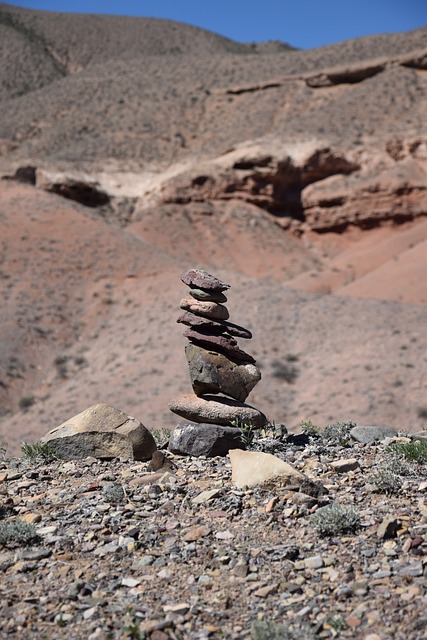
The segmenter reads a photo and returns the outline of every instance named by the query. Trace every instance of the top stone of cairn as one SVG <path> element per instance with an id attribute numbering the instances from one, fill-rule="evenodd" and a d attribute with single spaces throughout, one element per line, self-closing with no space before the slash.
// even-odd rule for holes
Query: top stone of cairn
<path id="1" fill-rule="evenodd" d="M 230 285 L 223 282 L 214 276 L 203 270 L 197 269 L 190 269 L 190 270 L 182 274 L 181 277 L 182 282 L 192 288 L 199 288 L 207 291 L 218 292 L 224 291 L 230 288 Z"/>

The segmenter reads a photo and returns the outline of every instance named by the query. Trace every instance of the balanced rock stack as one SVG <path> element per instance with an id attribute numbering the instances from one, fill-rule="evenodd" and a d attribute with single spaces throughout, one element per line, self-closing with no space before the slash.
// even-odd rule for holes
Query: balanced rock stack
<path id="1" fill-rule="evenodd" d="M 171 436 L 169 447 L 173 452 L 194 455 L 225 455 L 229 449 L 243 447 L 238 424 L 247 423 L 256 428 L 262 427 L 267 421 L 265 415 L 255 408 L 243 403 L 262 376 L 253 357 L 239 348 L 236 338 L 251 339 L 251 331 L 228 321 L 229 313 L 224 303 L 228 300 L 224 292 L 231 286 L 202 270 L 192 268 L 181 276 L 182 282 L 189 286 L 189 295 L 181 300 L 180 305 L 184 312 L 176 321 L 189 327 L 183 333 L 189 341 L 185 349 L 194 394 L 186 394 L 175 399 L 168 405 L 171 411 L 196 424 L 187 423 L 178 425 Z"/>

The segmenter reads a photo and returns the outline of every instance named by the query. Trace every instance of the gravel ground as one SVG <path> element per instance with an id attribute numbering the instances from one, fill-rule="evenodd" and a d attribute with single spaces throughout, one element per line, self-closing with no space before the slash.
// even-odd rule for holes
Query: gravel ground
<path id="1" fill-rule="evenodd" d="M 274 451 L 327 489 L 316 497 L 275 484 L 241 491 L 232 486 L 230 458 L 183 458 L 167 453 L 166 466 L 156 472 L 149 471 L 149 464 L 118 460 L 102 461 L 91 458 L 79 461 L 30 462 L 24 459 L 4 459 L 0 464 L 0 619 L 0 638 L 150 638 L 154 640 L 195 638 L 265 639 L 346 638 L 413 640 L 426 638 L 427 570 L 425 535 L 427 529 L 426 466 L 391 457 L 385 444 L 344 446 L 312 438 L 307 444 L 287 443 Z M 360 519 L 359 527 L 323 536 L 312 515 L 332 502 L 353 507 Z M 5 532 L 20 520 L 34 526 L 11 534 L 9 541 Z M 17 539 L 36 534 L 36 538 L 23 543 Z M 377 493 L 378 485 L 389 493 Z"/>

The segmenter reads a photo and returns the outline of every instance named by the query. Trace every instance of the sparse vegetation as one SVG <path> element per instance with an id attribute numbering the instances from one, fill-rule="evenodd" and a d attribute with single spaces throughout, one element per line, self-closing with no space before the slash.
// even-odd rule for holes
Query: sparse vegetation
<path id="1" fill-rule="evenodd" d="M 423 463 L 427 462 L 427 441 L 413 441 L 415 442 L 403 443 L 396 443 L 392 444 L 389 448 L 391 452 L 400 457 L 408 461 L 418 463 Z"/>
<path id="2" fill-rule="evenodd" d="M 136 619 L 135 621 L 131 623 L 127 626 L 123 628 L 124 633 L 126 633 L 126 637 L 130 640 L 145 640 L 146 636 L 145 632 L 140 629 L 140 624 L 141 624 L 140 620 Z"/>
<path id="3" fill-rule="evenodd" d="M 34 525 L 24 522 L 21 520 L 17 520 L 13 521 L 0 523 L 0 544 L 5 545 L 13 544 L 24 545 L 30 544 L 38 539 L 38 536 Z"/>
<path id="4" fill-rule="evenodd" d="M 319 427 L 311 422 L 311 420 L 306 420 L 308 421 L 301 421 L 300 426 L 301 429 L 303 433 L 311 437 L 319 438 L 322 435 L 320 427 Z"/>
<path id="5" fill-rule="evenodd" d="M 417 409 L 417 415 L 419 418 L 427 420 L 427 406 L 419 406 Z"/>
<path id="6" fill-rule="evenodd" d="M 360 517 L 356 509 L 351 506 L 345 506 L 334 502 L 333 504 L 321 507 L 311 516 L 311 525 L 323 536 L 330 536 L 339 535 L 345 533 L 355 533 L 360 525 Z"/>
<path id="7" fill-rule="evenodd" d="M 251 636 L 251 640 L 311 640 L 314 636 L 310 629 L 306 627 L 299 629 L 294 628 L 292 631 L 285 625 L 276 623 L 270 620 L 264 619 L 266 620 L 257 620 L 252 623 L 250 630 Z"/>
<path id="8" fill-rule="evenodd" d="M 46 443 L 37 442 L 33 444 L 23 442 L 21 446 L 21 450 L 23 455 L 25 459 L 32 462 L 41 461 L 45 463 L 49 463 L 57 459 L 58 457 L 53 449 Z"/>
<path id="9" fill-rule="evenodd" d="M 124 501 L 125 495 L 122 485 L 118 484 L 112 484 L 110 485 L 106 485 L 103 489 L 103 496 L 105 501 L 112 503 L 120 503 Z"/>
<path id="10" fill-rule="evenodd" d="M 285 381 L 290 384 L 294 383 L 298 377 L 299 373 L 298 369 L 294 363 L 298 356 L 293 356 L 290 354 L 286 356 L 284 361 L 276 359 L 272 361 L 272 375 L 275 377 Z"/>
<path id="11" fill-rule="evenodd" d="M 333 614 L 329 614 L 326 619 L 326 624 L 330 626 L 334 630 L 336 634 L 345 629 L 346 625 L 346 623 L 344 617 L 339 613 L 335 613 Z"/>
<path id="12" fill-rule="evenodd" d="M 327 444 L 337 445 L 341 446 L 346 447 L 350 446 L 352 440 L 350 434 L 351 429 L 355 427 L 356 423 L 349 421 L 347 422 L 338 422 L 326 425 L 326 426 L 321 434 L 323 439 L 329 443 Z"/>
<path id="13" fill-rule="evenodd" d="M 171 434 L 170 430 L 169 430 L 165 428 L 160 428 L 162 429 L 150 429 L 150 432 L 154 439 L 158 448 L 163 448 L 167 443 L 169 439 Z"/>
<path id="14" fill-rule="evenodd" d="M 36 401 L 34 396 L 23 396 L 19 401 L 19 408 L 24 411 L 28 409 L 32 406 L 34 405 L 35 401 Z"/>
<path id="15" fill-rule="evenodd" d="M 67 378 L 68 372 L 67 364 L 69 359 L 68 356 L 64 355 L 60 355 L 55 358 L 54 363 L 57 369 L 57 370 L 59 377 L 63 378 L 63 379 Z"/>
<path id="16" fill-rule="evenodd" d="M 289 634 L 287 633 L 287 629 L 282 625 L 278 625 L 272 621 L 266 620 L 259 620 L 252 623 L 251 628 L 251 636 L 252 640 L 285 640 L 289 638 Z"/>
<path id="17" fill-rule="evenodd" d="M 391 467 L 384 466 L 373 473 L 369 479 L 372 483 L 376 492 L 388 495 L 398 493 L 402 486 L 402 479 Z"/>

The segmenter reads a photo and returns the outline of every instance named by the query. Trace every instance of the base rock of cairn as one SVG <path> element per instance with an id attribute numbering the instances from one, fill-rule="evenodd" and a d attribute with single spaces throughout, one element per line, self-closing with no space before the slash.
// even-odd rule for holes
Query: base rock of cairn
<path id="1" fill-rule="evenodd" d="M 184 335 L 189 341 L 185 350 L 194 394 L 186 394 L 172 400 L 169 407 L 172 412 L 197 424 L 183 423 L 177 426 L 171 438 L 174 453 L 193 455 L 224 455 L 231 449 L 244 447 L 240 438 L 241 432 L 237 425 L 245 423 L 250 424 L 255 428 L 260 428 L 268 422 L 266 416 L 256 408 L 244 403 L 249 394 L 261 378 L 261 374 L 252 356 L 240 348 L 236 338 L 250 339 L 252 335 L 249 330 L 227 321 L 230 313 L 224 303 L 228 300 L 224 292 L 231 286 L 203 270 L 192 269 L 181 275 L 181 281 L 189 287 L 189 294 L 181 300 L 180 305 L 184 312 L 176 321 L 187 326 Z M 206 432 L 210 425 L 211 432 L 208 438 Z M 220 440 L 215 445 L 215 433 Z"/>

